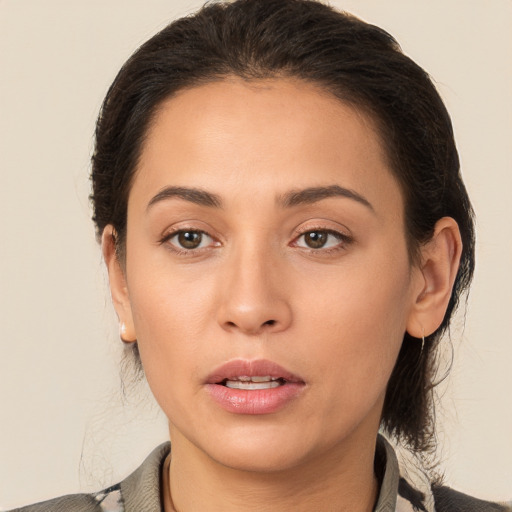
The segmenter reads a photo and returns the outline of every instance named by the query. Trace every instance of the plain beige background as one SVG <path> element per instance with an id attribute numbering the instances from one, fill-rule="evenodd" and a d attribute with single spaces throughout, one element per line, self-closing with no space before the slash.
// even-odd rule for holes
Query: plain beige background
<path id="1" fill-rule="evenodd" d="M 202 2 L 193 0 L 0 0 L 0 487 L 0 507 L 11 507 L 69 492 L 97 489 L 127 475 L 166 434 L 165 422 L 142 388 L 128 395 L 128 403 L 123 406 L 119 391 L 120 344 L 88 208 L 88 171 L 95 117 L 104 95 L 117 70 L 135 48 L 173 18 L 192 12 Z M 464 332 L 456 328 L 452 334 L 455 359 L 450 377 L 442 388 L 442 407 L 438 408 L 441 464 L 448 483 L 466 492 L 491 499 L 512 499 L 512 38 L 512 1 L 506 0 L 347 0 L 332 3 L 390 31 L 412 57 L 432 74 L 453 118 L 465 179 L 476 210 L 478 221 L 478 264 Z"/>

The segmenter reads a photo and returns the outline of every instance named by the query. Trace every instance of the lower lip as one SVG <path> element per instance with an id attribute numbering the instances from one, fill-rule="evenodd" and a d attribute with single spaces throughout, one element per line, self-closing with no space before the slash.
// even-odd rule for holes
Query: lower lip
<path id="1" fill-rule="evenodd" d="M 250 390 L 233 389 L 219 384 L 206 384 L 206 390 L 216 403 L 229 412 L 239 414 L 251 415 L 268 414 L 276 412 L 283 408 L 291 401 L 297 397 L 304 387 L 303 383 L 288 382 L 278 387 L 266 389 Z"/>

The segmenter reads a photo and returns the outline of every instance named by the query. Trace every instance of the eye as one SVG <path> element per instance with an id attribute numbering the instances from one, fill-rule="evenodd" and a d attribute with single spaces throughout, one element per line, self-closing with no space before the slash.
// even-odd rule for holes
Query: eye
<path id="1" fill-rule="evenodd" d="M 167 237 L 167 241 L 175 248 L 179 250 L 193 250 L 207 247 L 213 244 L 213 238 L 204 232 L 197 230 L 180 230 Z"/>
<path id="2" fill-rule="evenodd" d="M 295 243 L 296 246 L 311 249 L 328 249 L 337 247 L 348 241 L 348 237 L 336 231 L 316 229 L 305 232 L 298 237 Z"/>

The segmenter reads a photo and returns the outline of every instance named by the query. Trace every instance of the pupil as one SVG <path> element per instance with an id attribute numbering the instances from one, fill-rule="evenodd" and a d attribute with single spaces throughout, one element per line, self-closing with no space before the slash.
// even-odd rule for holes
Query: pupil
<path id="1" fill-rule="evenodd" d="M 320 248 L 324 246 L 327 241 L 327 234 L 324 232 L 310 232 L 305 235 L 305 240 L 307 245 L 312 248 Z"/>
<path id="2" fill-rule="evenodd" d="M 198 232 L 181 232 L 178 236 L 178 240 L 180 245 L 185 248 L 192 249 L 196 248 L 200 245 L 202 238 L 202 234 Z"/>

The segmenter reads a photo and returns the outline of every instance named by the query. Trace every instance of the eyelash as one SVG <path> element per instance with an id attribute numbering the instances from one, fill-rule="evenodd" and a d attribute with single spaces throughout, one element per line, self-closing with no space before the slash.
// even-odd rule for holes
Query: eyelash
<path id="1" fill-rule="evenodd" d="M 315 228 L 310 227 L 300 232 L 291 244 L 313 254 L 321 254 L 325 255 L 344 250 L 354 241 L 352 237 L 348 235 L 335 230 L 324 228 L 326 227 L 319 227 Z M 324 247 L 316 248 L 298 245 L 298 240 L 310 233 L 325 234 L 335 238 L 338 242 L 334 247 Z"/>
<path id="2" fill-rule="evenodd" d="M 192 229 L 182 228 L 171 232 L 165 235 L 160 241 L 160 245 L 166 244 L 170 245 L 172 251 L 179 255 L 183 255 L 187 256 L 199 254 L 198 253 L 209 247 L 205 247 L 189 248 L 181 247 L 172 243 L 172 239 L 186 233 L 197 235 L 205 236 L 211 239 L 214 245 L 220 245 L 218 241 L 217 243 L 214 238 L 205 231 L 197 229 Z"/>
<path id="3" fill-rule="evenodd" d="M 314 254 L 328 254 L 346 249 L 347 245 L 353 242 L 353 238 L 350 236 L 337 231 L 320 227 L 316 228 L 309 228 L 298 233 L 291 243 L 291 247 L 296 247 Z M 191 229 L 181 228 L 165 235 L 159 242 L 161 245 L 166 244 L 170 245 L 172 251 L 179 255 L 191 256 L 201 253 L 212 245 L 215 247 L 221 244 L 205 231 L 197 229 Z M 338 242 L 334 247 L 320 247 L 316 248 L 298 245 L 298 241 L 303 237 L 311 233 L 322 234 L 335 238 Z M 187 233 L 210 238 L 212 241 L 205 247 L 185 248 L 172 243 L 172 239 Z M 203 242 L 201 239 L 200 244 Z"/>

